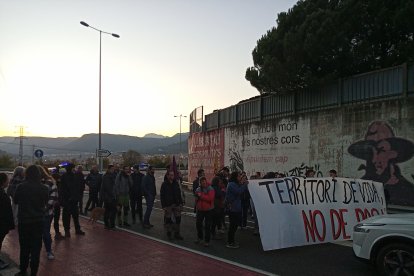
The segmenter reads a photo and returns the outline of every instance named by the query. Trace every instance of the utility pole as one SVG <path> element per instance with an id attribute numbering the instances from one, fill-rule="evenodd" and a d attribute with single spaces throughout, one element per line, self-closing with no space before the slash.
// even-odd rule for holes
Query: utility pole
<path id="1" fill-rule="evenodd" d="M 35 145 L 32 145 L 32 150 L 31 159 L 32 157 L 31 162 L 33 164 L 35 164 L 34 159 Z"/>
<path id="2" fill-rule="evenodd" d="M 184 116 L 182 114 L 178 115 L 175 115 L 173 116 L 180 119 L 180 127 L 179 140 L 180 138 L 179 145 L 180 152 L 179 161 L 179 170 L 181 170 L 182 154 L 182 148 L 181 133 L 182 135 L 181 126 L 181 120 L 183 117 L 185 118 L 188 116 Z"/>
<path id="3" fill-rule="evenodd" d="M 23 139 L 27 139 L 24 136 L 24 126 L 19 126 L 19 160 L 18 164 L 19 166 L 23 166 Z"/>

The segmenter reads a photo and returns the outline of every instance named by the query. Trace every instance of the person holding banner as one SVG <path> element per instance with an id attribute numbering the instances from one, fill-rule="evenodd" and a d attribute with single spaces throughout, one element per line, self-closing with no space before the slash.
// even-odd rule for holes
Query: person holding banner
<path id="1" fill-rule="evenodd" d="M 247 188 L 247 182 L 242 182 L 241 180 L 242 174 L 238 172 L 232 172 L 229 179 L 229 183 L 227 187 L 225 202 L 225 207 L 229 215 L 230 224 L 228 232 L 228 242 L 226 246 L 227 248 L 231 248 L 235 249 L 240 247 L 235 241 L 235 234 L 239 225 L 240 225 L 242 217 L 241 196 Z"/>

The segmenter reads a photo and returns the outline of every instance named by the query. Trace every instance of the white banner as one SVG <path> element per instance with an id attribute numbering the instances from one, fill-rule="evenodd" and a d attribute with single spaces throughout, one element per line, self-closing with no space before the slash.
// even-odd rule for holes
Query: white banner
<path id="1" fill-rule="evenodd" d="M 249 191 L 255 206 L 263 249 L 268 250 L 297 246 L 316 244 L 335 241 L 340 241 L 352 239 L 353 226 L 367 217 L 386 213 L 386 208 L 383 184 L 367 180 L 344 178 L 309 178 L 290 177 L 278 179 L 271 179 L 249 180 Z"/>

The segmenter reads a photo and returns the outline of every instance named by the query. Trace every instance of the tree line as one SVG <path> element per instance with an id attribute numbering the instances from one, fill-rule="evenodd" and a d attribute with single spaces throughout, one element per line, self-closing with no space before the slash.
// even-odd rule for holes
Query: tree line
<path id="1" fill-rule="evenodd" d="M 317 85 L 348 76 L 402 64 L 406 62 L 413 62 L 414 56 L 414 0 L 300 0 L 287 12 L 279 13 L 276 20 L 277 26 L 268 31 L 258 41 L 252 53 L 254 65 L 246 70 L 245 78 L 262 94 L 267 93 L 285 93 Z"/>

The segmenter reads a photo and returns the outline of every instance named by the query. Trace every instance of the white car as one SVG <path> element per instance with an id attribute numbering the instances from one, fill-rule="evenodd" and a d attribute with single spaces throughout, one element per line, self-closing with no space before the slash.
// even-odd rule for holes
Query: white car
<path id="1" fill-rule="evenodd" d="M 378 272 L 382 275 L 414 275 L 414 213 L 408 213 L 406 214 L 391 214 L 372 217 L 362 221 L 354 227 L 353 238 L 353 250 L 355 255 L 359 258 L 371 261 L 376 267 Z"/>

